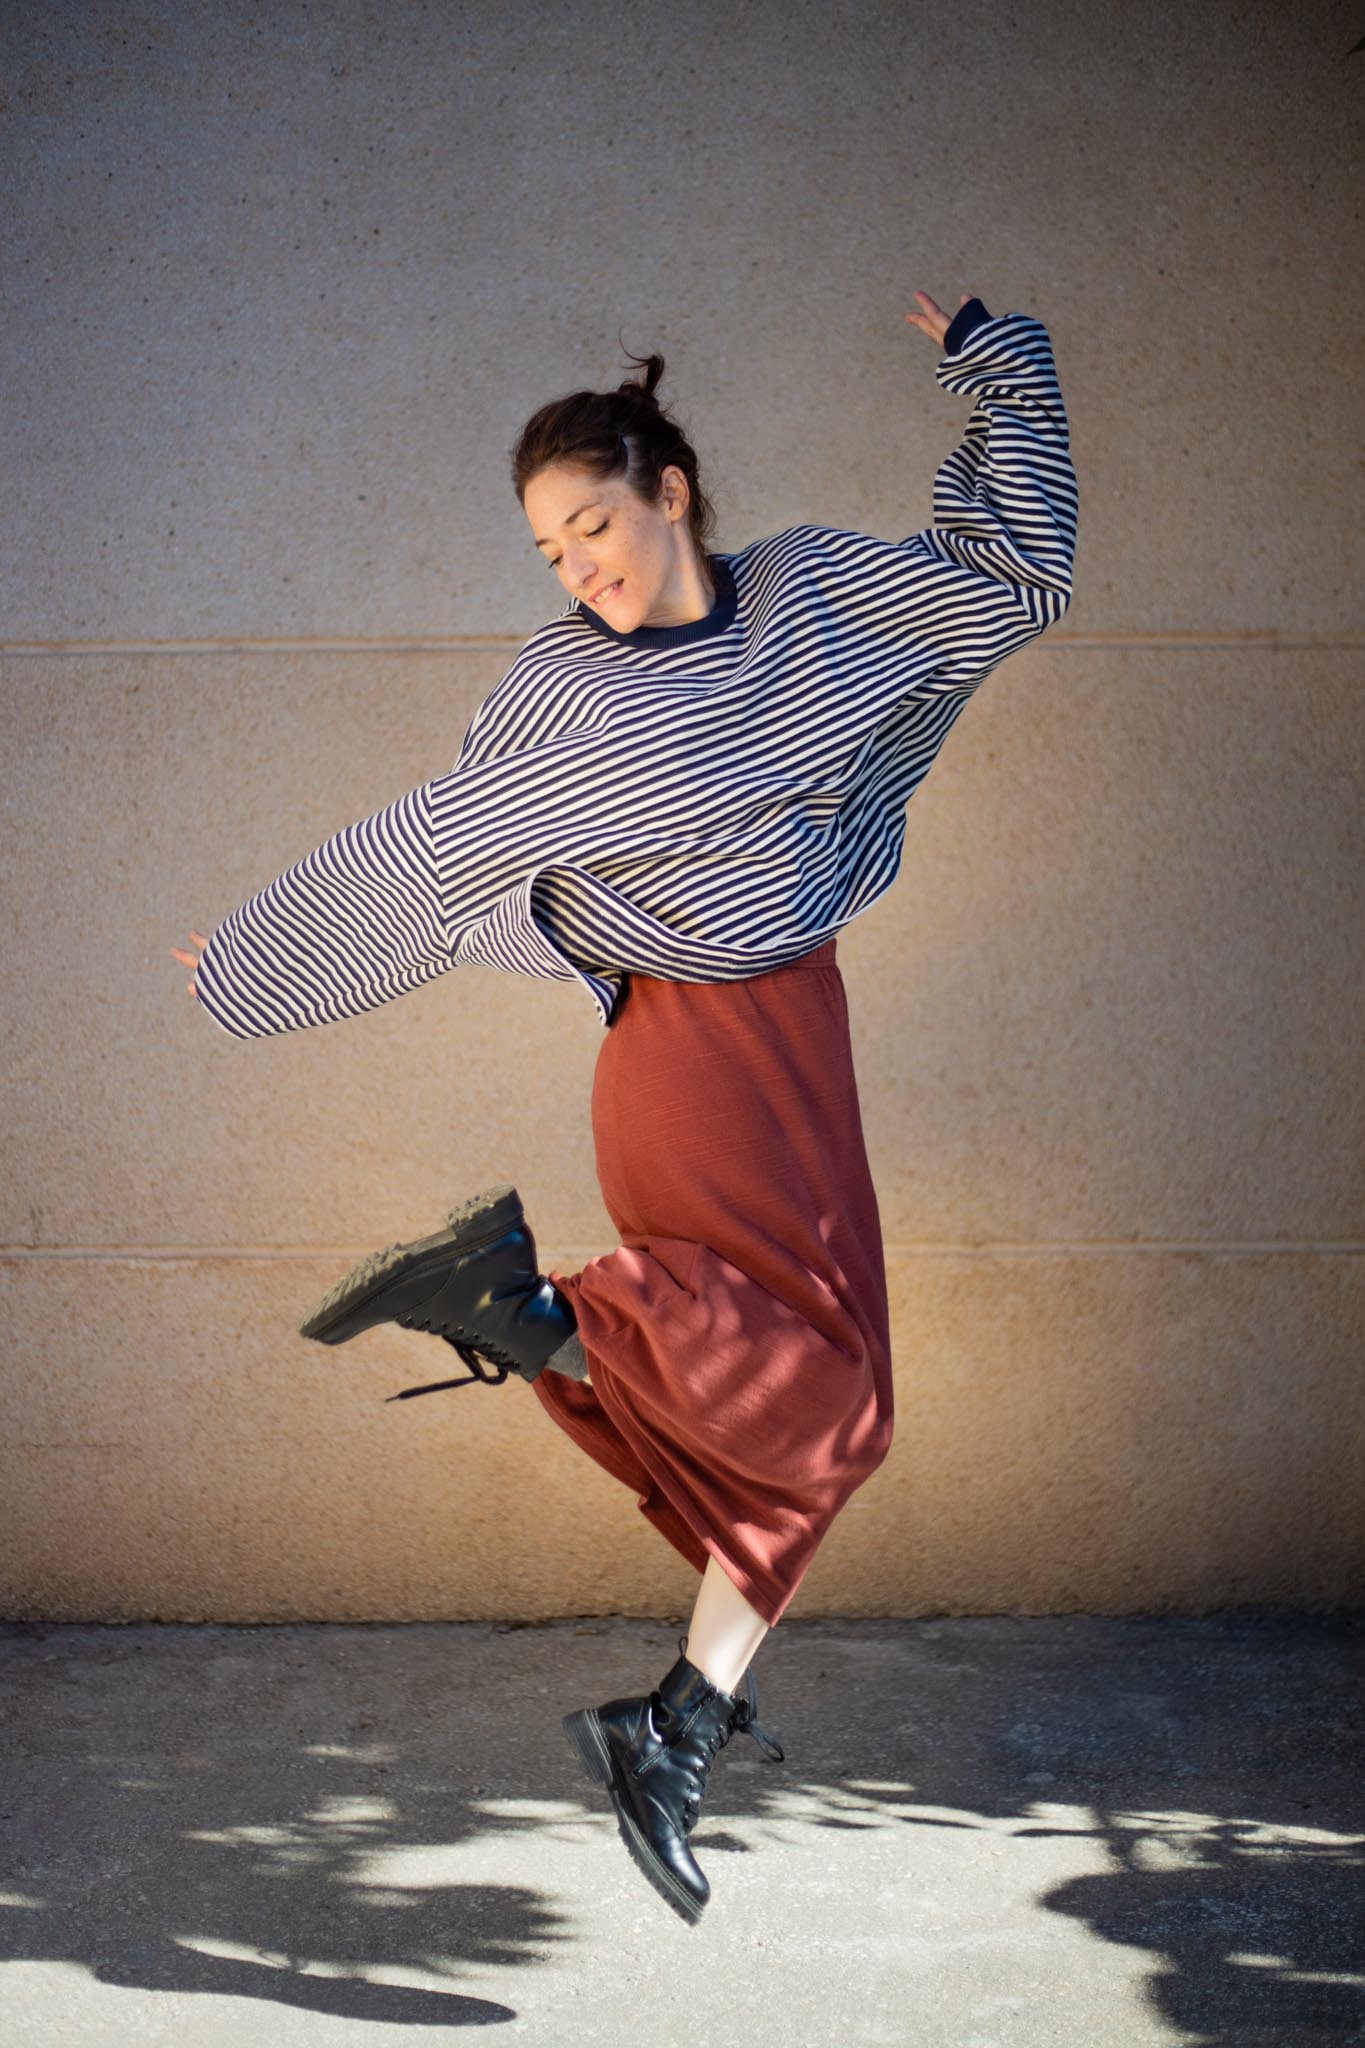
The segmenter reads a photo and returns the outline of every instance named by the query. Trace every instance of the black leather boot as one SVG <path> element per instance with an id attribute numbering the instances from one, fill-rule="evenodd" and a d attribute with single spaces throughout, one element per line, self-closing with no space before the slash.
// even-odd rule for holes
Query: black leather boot
<path id="1" fill-rule="evenodd" d="M 538 1269 L 534 1240 L 515 1187 L 500 1183 L 449 1210 L 444 1228 L 421 1240 L 387 1247 L 362 1259 L 327 1292 L 299 1325 L 301 1335 L 332 1345 L 343 1343 L 384 1321 L 445 1337 L 471 1369 L 467 1376 L 401 1391 L 389 1400 L 473 1383 L 501 1384 L 512 1370 L 532 1382 L 577 1328 L 571 1304 Z M 491 1373 L 482 1369 L 480 1357 L 496 1367 Z"/>
<path id="2" fill-rule="evenodd" d="M 694 1859 L 687 1838 L 696 1822 L 712 1762 L 736 1730 L 751 1734 L 770 1761 L 783 1761 L 785 1751 L 756 1720 L 756 1692 L 751 1669 L 745 1673 L 745 1695 L 725 1693 L 681 1655 L 657 1688 L 646 1697 L 623 1698 L 567 1715 L 562 1724 L 588 1775 L 610 1792 L 624 1845 L 651 1884 L 683 1920 L 695 1925 L 709 1901 L 711 1886 Z"/>

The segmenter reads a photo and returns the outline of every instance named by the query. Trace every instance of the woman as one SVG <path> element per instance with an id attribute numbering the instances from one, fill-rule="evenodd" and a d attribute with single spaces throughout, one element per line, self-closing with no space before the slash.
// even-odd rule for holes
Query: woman
<path id="1" fill-rule="evenodd" d="M 932 526 L 897 544 L 825 526 L 797 526 L 727 556 L 704 546 L 713 522 L 691 446 L 654 396 L 663 360 L 611 393 L 574 392 L 535 413 L 513 452 L 513 480 L 536 546 L 571 598 L 533 637 L 471 719 L 453 769 L 330 839 L 175 958 L 196 969 L 189 990 L 233 1036 L 254 1037 L 354 1016 L 466 961 L 583 984 L 606 1030 L 593 1079 L 592 1117 L 599 1182 L 621 1246 L 575 1273 L 542 1273 L 515 1188 L 501 1184 L 455 1206 L 438 1232 L 363 1259 L 304 1318 L 302 1334 L 335 1345 L 384 1320 L 443 1337 L 471 1368 L 467 1377 L 403 1391 L 526 1378 L 553 1422 L 638 1496 L 639 1509 L 703 1575 L 685 1649 L 654 1691 L 569 1715 L 564 1725 L 587 1770 L 610 1791 L 626 1847 L 669 1905 L 694 1924 L 710 1890 L 687 1845 L 713 1758 L 737 1727 L 783 1757 L 757 1721 L 751 1657 L 791 1600 L 829 1525 L 890 1449 L 893 1425 L 889 1321 L 878 1209 L 864 1146 L 835 933 L 888 889 L 898 869 L 906 804 L 979 681 L 1068 607 L 1078 499 L 1051 346 L 1039 321 L 965 296 L 952 320 L 923 292 L 908 320 L 941 347 L 940 385 L 978 400 L 962 442 L 938 469 Z"/>

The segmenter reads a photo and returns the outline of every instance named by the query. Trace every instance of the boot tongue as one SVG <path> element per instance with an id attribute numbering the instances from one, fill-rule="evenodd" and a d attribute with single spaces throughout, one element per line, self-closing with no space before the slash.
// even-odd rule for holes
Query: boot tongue
<path id="1" fill-rule="evenodd" d="M 756 1711 L 756 1687 L 751 1666 L 745 1670 L 743 1692 L 728 1694 L 714 1685 L 681 1653 L 679 1659 L 664 1683 L 667 1688 L 670 1679 L 684 1676 L 696 1686 L 709 1688 L 717 1700 L 728 1704 L 727 1723 L 722 1748 L 734 1732 L 748 1732 L 771 1762 L 785 1761 L 785 1753 L 778 1740 L 758 1722 Z M 680 1653 L 688 1638 L 685 1634 L 679 1637 Z"/>
<path id="2" fill-rule="evenodd" d="M 734 1698 L 720 1689 L 697 1667 L 681 1653 L 674 1665 L 661 1681 L 656 1690 L 666 1710 L 683 1718 L 711 1697 L 730 1706 Z"/>

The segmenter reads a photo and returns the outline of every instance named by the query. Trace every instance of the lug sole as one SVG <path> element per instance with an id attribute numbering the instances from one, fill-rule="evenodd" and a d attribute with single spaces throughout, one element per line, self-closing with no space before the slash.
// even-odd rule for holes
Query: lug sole
<path id="1" fill-rule="evenodd" d="M 326 1292 L 298 1326 L 300 1335 L 334 1345 L 345 1342 L 366 1328 L 365 1312 L 375 1296 L 395 1278 L 434 1258 L 438 1268 L 442 1257 L 454 1249 L 468 1250 L 499 1236 L 513 1223 L 522 1219 L 522 1208 L 514 1186 L 500 1183 L 449 1209 L 443 1228 L 422 1239 L 405 1244 L 395 1244 L 365 1256 Z"/>
<path id="2" fill-rule="evenodd" d="M 607 1789 L 611 1797 L 621 1837 L 638 1868 L 669 1906 L 690 1925 L 696 1925 L 705 1909 L 673 1876 L 651 1848 L 617 1786 L 613 1762 L 595 1709 L 589 1708 L 564 1717 L 562 1725 L 589 1778 Z"/>

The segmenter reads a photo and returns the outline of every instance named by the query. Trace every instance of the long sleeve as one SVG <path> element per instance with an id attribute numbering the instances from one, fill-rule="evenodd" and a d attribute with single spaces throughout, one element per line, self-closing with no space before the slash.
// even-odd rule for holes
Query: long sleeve
<path id="1" fill-rule="evenodd" d="M 936 374 L 944 390 L 976 400 L 961 442 L 937 469 L 933 494 L 934 525 L 906 541 L 1003 586 L 1024 612 L 1034 633 L 1061 618 L 1070 603 L 1078 514 L 1078 487 L 1069 447 L 1069 429 L 1047 331 L 1039 320 L 1018 312 L 991 317 L 978 297 L 967 302 L 949 324 Z"/>
<path id="2" fill-rule="evenodd" d="M 933 525 L 901 542 L 807 523 L 714 559 L 732 600 L 662 644 L 613 644 L 575 602 L 533 634 L 471 719 L 453 768 L 337 833 L 221 920 L 195 971 L 200 1002 L 224 1033 L 251 1039 L 355 1017 L 465 964 L 583 985 L 605 1026 L 627 973 L 691 980 L 739 978 L 799 957 L 878 899 L 898 870 L 906 806 L 967 698 L 992 668 L 1060 616 L 1069 602 L 1077 500 L 1064 413 L 1045 328 L 1018 312 L 993 319 L 975 299 L 947 327 L 939 383 L 976 401 L 962 441 L 936 474 Z"/>
<path id="3" fill-rule="evenodd" d="M 196 970 L 195 985 L 201 1003 L 215 1023 L 233 1037 L 250 1038 L 290 1031 L 358 1015 L 447 972 L 455 963 L 443 911 L 432 821 L 431 784 L 427 783 L 334 835 L 226 917 L 211 935 Z"/>

